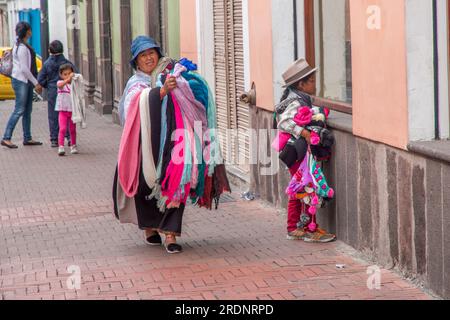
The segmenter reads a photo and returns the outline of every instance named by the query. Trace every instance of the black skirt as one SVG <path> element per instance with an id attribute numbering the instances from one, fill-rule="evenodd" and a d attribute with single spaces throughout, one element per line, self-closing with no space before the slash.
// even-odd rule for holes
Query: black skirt
<path id="1" fill-rule="evenodd" d="M 171 234 L 180 236 L 182 231 L 182 223 L 185 206 L 181 204 L 180 208 L 168 209 L 163 213 L 157 208 L 157 199 L 148 199 L 153 190 L 149 188 L 145 180 L 141 166 L 139 177 L 139 187 L 136 196 L 132 199 L 126 199 L 133 203 L 136 213 L 138 225 L 140 229 L 152 229 L 164 234 Z M 152 134 L 152 150 L 155 163 L 157 163 L 160 150 L 161 124 L 161 103 L 160 99 L 159 88 L 151 90 L 149 97 L 150 115 L 150 119 Z M 118 170 L 116 167 L 113 189 L 114 212 L 117 219 L 120 219 L 120 212 L 117 198 L 119 185 L 118 176 Z M 174 122 L 173 111 L 169 105 L 168 115 L 168 123 Z M 170 148 L 171 140 L 165 143 Z M 169 130 L 172 129 L 170 124 Z"/>
<path id="2" fill-rule="evenodd" d="M 138 192 L 133 199 L 138 223 L 138 227 L 142 230 L 148 229 L 152 229 L 164 234 L 171 234 L 180 236 L 182 232 L 182 223 L 185 206 L 183 205 L 175 209 L 168 209 L 163 213 L 157 208 L 157 199 L 148 199 L 153 190 L 147 186 L 141 169 L 140 176 L 140 182 Z M 114 211 L 116 218 L 119 219 L 119 214 L 117 194 L 118 182 L 118 170 L 116 170 L 113 189 Z"/>

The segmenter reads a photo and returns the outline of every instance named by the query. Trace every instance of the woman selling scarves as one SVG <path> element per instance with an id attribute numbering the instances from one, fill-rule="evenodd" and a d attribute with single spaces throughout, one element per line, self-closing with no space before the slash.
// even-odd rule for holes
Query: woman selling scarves
<path id="1" fill-rule="evenodd" d="M 145 241 L 148 245 L 159 246 L 163 243 L 160 233 L 165 235 L 165 247 L 168 253 L 179 253 L 183 250 L 175 238 L 181 235 L 183 213 L 188 200 L 201 207 L 212 209 L 214 199 L 217 210 L 219 198 L 222 193 L 230 190 L 215 131 L 216 127 L 216 107 L 211 93 L 205 80 L 195 72 L 197 66 L 185 58 L 178 62 L 162 55 L 160 47 L 153 39 L 145 36 L 139 36 L 132 43 L 132 66 L 136 72 L 128 82 L 119 105 L 119 115 L 124 129 L 120 145 L 118 164 L 114 181 L 113 194 L 115 214 L 121 223 L 133 223 L 145 232 Z"/>

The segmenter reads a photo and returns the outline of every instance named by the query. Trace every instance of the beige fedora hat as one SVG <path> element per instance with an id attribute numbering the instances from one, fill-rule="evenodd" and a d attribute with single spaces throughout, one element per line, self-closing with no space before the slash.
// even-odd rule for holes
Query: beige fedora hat
<path id="1" fill-rule="evenodd" d="M 312 68 L 304 58 L 301 58 L 293 63 L 287 70 L 287 71 L 282 74 L 283 79 L 285 82 L 284 88 L 289 86 L 295 83 L 317 71 L 317 68 Z"/>

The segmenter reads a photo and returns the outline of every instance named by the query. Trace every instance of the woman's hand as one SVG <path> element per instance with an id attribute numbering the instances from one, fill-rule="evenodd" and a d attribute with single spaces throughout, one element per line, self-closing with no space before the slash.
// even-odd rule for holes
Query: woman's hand
<path id="1" fill-rule="evenodd" d="M 38 94 L 42 94 L 43 88 L 40 84 L 38 84 L 35 86 L 35 90 Z"/>
<path id="2" fill-rule="evenodd" d="M 176 78 L 172 76 L 169 76 L 166 80 L 163 87 L 162 87 L 160 91 L 161 99 L 162 99 L 168 94 L 172 91 L 177 88 L 177 85 Z"/>

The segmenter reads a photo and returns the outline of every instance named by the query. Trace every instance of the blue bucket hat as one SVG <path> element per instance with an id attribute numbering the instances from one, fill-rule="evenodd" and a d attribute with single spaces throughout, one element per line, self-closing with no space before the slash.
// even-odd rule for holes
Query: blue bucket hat
<path id="1" fill-rule="evenodd" d="M 147 36 L 137 36 L 133 41 L 131 47 L 132 60 L 130 62 L 131 66 L 135 69 L 136 69 L 136 60 L 139 54 L 149 49 L 156 49 L 159 55 L 159 57 L 162 57 L 161 50 L 160 46 L 158 45 L 154 39 Z"/>

